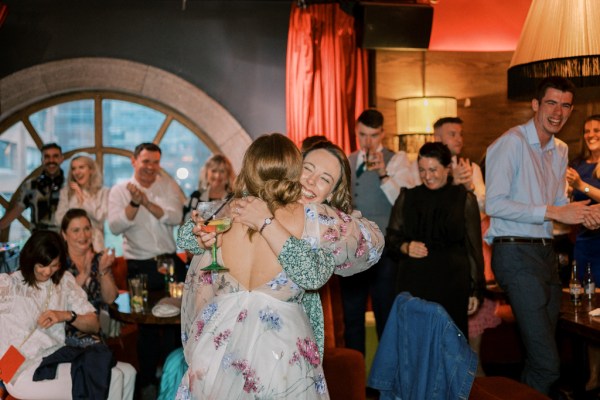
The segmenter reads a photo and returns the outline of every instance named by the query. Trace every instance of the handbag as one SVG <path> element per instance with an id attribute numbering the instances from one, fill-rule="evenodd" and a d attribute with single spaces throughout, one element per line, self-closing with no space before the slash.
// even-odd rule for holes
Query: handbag
<path id="1" fill-rule="evenodd" d="M 0 360 L 0 380 L 4 382 L 8 383 L 25 360 L 25 358 L 20 352 L 17 348 L 11 345 L 3 356 Z"/>

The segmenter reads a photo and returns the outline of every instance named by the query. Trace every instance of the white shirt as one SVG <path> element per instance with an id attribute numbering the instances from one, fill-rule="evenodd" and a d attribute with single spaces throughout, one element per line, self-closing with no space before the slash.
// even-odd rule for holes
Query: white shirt
<path id="1" fill-rule="evenodd" d="M 183 208 L 183 203 L 180 189 L 174 180 L 168 176 L 162 174 L 157 176 L 156 181 L 148 188 L 144 188 L 134 177 L 113 187 L 110 192 L 109 199 L 108 218 L 110 230 L 116 235 L 123 234 L 124 238 L 123 245 L 123 254 L 125 259 L 136 259 L 140 260 L 149 259 L 164 253 L 174 253 L 176 250 L 173 229 L 181 223 Z M 129 182 L 133 183 L 145 193 L 149 201 L 161 207 L 164 214 L 159 220 L 147 210 L 144 206 L 140 206 L 134 219 L 130 221 L 125 214 L 125 209 L 131 200 L 131 195 L 126 186 Z"/>
<path id="2" fill-rule="evenodd" d="M 399 151 L 392 157 L 386 166 L 386 172 L 390 178 L 386 180 L 380 187 L 386 196 L 389 202 L 393 205 L 400 192 L 401 187 L 412 188 L 421 184 L 417 163 L 416 161 L 410 161 L 405 151 Z"/>
<path id="3" fill-rule="evenodd" d="M 74 311 L 81 315 L 95 312 L 95 308 L 88 302 L 86 293 L 77 284 L 72 274 L 66 270 L 58 285 L 54 285 L 51 280 L 38 284 L 39 289 L 29 286 L 23 282 L 23 276 L 20 270 L 10 274 L 0 274 L 0 355 L 4 354 L 10 345 L 17 347 L 27 360 L 19 369 L 18 374 L 28 368 L 38 364 L 42 358 L 52 353 L 64 345 L 65 337 L 65 322 L 58 323 L 46 329 L 37 327 L 37 319 L 45 309 Z M 32 332 L 31 336 L 23 343 L 23 340 Z M 48 299 L 48 304 L 46 308 L 43 307 Z"/>
<path id="4" fill-rule="evenodd" d="M 109 189 L 103 186 L 94 196 L 87 191 L 83 190 L 84 203 L 80 205 L 78 197 L 74 194 L 69 198 L 68 196 L 69 186 L 65 185 L 60 191 L 59 203 L 55 215 L 55 224 L 60 227 L 63 217 L 69 209 L 78 208 L 85 210 L 91 222 L 92 228 L 92 237 L 93 247 L 96 252 L 101 252 L 104 248 L 104 225 L 108 211 L 108 205 Z"/>

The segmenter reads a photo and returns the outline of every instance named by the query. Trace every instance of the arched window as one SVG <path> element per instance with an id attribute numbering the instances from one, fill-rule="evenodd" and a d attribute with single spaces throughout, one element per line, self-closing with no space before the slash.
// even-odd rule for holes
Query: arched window
<path id="1" fill-rule="evenodd" d="M 163 170 L 175 179 L 186 196 L 197 188 L 200 168 L 212 152 L 204 141 L 205 135 L 193 123 L 176 111 L 156 102 L 144 98 L 112 92 L 96 91 L 60 95 L 29 106 L 0 124 L 0 150 L 3 154 L 0 163 L 0 179 L 3 183 L 0 195 L 1 210 L 3 215 L 15 193 L 24 180 L 40 168 L 41 155 L 39 148 L 44 143 L 56 142 L 62 147 L 65 158 L 62 168 L 66 176 L 72 157 L 77 154 L 86 153 L 96 160 L 104 176 L 104 186 L 110 187 L 131 177 L 133 171 L 130 158 L 136 145 L 143 142 L 156 142 L 162 149 L 161 165 Z M 9 241 L 21 241 L 28 236 L 29 210 L 25 210 L 19 220 L 12 223 Z M 106 246 L 115 247 L 120 255 L 121 239 L 114 237 L 106 225 L 105 230 Z"/>
<path id="2" fill-rule="evenodd" d="M 211 152 L 226 154 L 238 171 L 245 151 L 252 139 L 235 118 L 222 106 L 199 88 L 174 74 L 152 66 L 122 59 L 94 57 L 68 59 L 50 62 L 27 68 L 0 79 L 0 85 L 4 88 L 0 93 L 0 179 L 0 216 L 4 213 L 15 190 L 40 165 L 41 155 L 39 149 L 44 142 L 57 141 L 63 148 L 66 159 L 63 169 L 67 168 L 73 155 L 82 152 L 89 153 L 97 160 L 104 174 L 104 185 L 109 187 L 133 174 L 129 159 L 135 146 L 144 140 L 159 143 L 163 152 L 161 163 L 163 169 L 178 181 L 184 193 L 188 194 L 197 186 L 199 169 Z M 11 242 L 23 238 L 19 235 L 30 234 L 21 223 L 28 224 L 29 212 L 25 210 L 20 220 L 13 222 L 10 232 Z M 109 234 L 106 245 L 115 245 Z"/>

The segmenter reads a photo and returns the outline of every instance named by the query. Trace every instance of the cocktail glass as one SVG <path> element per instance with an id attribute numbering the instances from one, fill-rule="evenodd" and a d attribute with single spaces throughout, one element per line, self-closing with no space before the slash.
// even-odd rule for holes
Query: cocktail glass
<path id="1" fill-rule="evenodd" d="M 203 221 L 199 225 L 204 232 L 215 232 L 218 234 L 225 232 L 231 228 L 232 219 L 227 204 L 228 200 L 217 200 L 215 201 L 199 202 L 196 209 Z M 227 271 L 228 269 L 217 263 L 217 250 L 216 239 L 215 242 L 212 246 L 212 263 L 208 266 L 201 269 L 204 271 Z"/>

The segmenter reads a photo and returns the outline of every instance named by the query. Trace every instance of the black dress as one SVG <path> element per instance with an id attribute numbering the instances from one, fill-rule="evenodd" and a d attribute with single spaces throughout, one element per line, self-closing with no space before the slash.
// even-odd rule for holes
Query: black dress
<path id="1" fill-rule="evenodd" d="M 441 304 L 464 334 L 468 337 L 468 298 L 475 295 L 481 300 L 484 286 L 483 263 L 480 217 L 476 197 L 462 186 L 449 183 L 440 189 L 432 190 L 423 185 L 410 189 L 403 189 L 396 201 L 392 210 L 386 238 L 386 246 L 399 261 L 397 292 L 408 291 L 414 296 Z M 400 252 L 400 247 L 404 242 L 417 241 L 425 243 L 429 254 L 423 258 L 413 258 Z"/>

